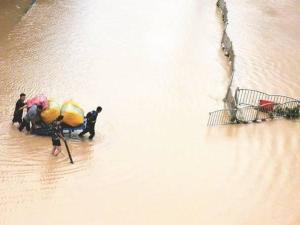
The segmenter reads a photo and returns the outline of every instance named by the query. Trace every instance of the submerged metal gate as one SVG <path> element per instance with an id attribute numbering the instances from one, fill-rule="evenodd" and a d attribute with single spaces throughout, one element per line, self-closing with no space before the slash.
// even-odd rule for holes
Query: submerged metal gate
<path id="1" fill-rule="evenodd" d="M 283 118 L 283 117 L 291 119 L 299 117 L 300 109 L 300 101 L 296 99 L 290 97 L 278 95 L 270 95 L 259 91 L 248 89 L 237 89 L 234 96 L 235 102 L 233 104 L 232 100 L 232 96 L 225 99 L 225 105 L 226 109 L 219 110 L 209 113 L 208 126 L 224 125 L 238 123 L 246 123 L 253 122 L 264 121 L 268 119 Z M 264 100 L 271 101 L 272 105 L 267 104 L 263 105 L 260 104 L 260 100 Z M 232 102 L 226 102 L 226 101 L 230 100 Z"/>
<path id="2" fill-rule="evenodd" d="M 251 105 L 255 106 L 259 105 L 259 100 L 266 100 L 271 101 L 278 104 L 283 104 L 288 102 L 297 101 L 299 100 L 290 97 L 279 95 L 270 95 L 259 91 L 248 89 L 241 89 L 237 88 L 235 95 L 235 98 L 237 105 Z"/>
<path id="3" fill-rule="evenodd" d="M 279 117 L 295 118 L 300 116 L 299 111 L 299 100 L 285 96 L 279 95 L 270 95 L 259 91 L 248 89 L 238 89 L 235 91 L 232 90 L 232 84 L 234 76 L 235 66 L 235 56 L 231 40 L 227 33 L 228 21 L 228 11 L 225 0 L 218 0 L 217 5 L 222 14 L 224 28 L 221 42 L 221 46 L 226 57 L 227 56 L 230 69 L 230 80 L 224 100 L 225 105 L 224 109 L 215 111 L 209 113 L 208 126 L 232 124 L 233 123 L 244 123 L 262 121 Z M 262 100 L 263 100 L 272 102 L 272 106 L 263 104 Z"/>
<path id="4" fill-rule="evenodd" d="M 226 110 L 226 109 L 224 110 L 220 110 L 212 112 L 209 113 L 209 118 L 207 126 L 225 125 L 230 124 L 235 122 L 231 120 L 233 119 L 231 110 Z"/>

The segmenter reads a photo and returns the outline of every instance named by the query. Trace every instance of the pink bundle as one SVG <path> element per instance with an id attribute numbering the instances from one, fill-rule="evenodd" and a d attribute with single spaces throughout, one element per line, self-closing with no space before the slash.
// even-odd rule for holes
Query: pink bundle
<path id="1" fill-rule="evenodd" d="M 36 96 L 32 98 L 27 100 L 27 105 L 29 108 L 33 105 L 41 105 L 43 108 L 44 109 L 48 108 L 48 100 L 46 96 L 42 95 L 37 95 L 39 96 Z"/>

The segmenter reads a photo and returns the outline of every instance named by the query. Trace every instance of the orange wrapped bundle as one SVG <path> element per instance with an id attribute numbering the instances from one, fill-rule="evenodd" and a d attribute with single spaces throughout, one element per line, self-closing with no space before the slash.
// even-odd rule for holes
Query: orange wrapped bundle
<path id="1" fill-rule="evenodd" d="M 70 126 L 75 127 L 83 124 L 84 122 L 84 112 L 80 105 L 72 100 L 69 100 L 62 105 L 61 110 L 61 115 L 63 115 L 64 116 L 63 121 L 66 124 Z"/>
<path id="2" fill-rule="evenodd" d="M 49 124 L 53 122 L 60 114 L 60 112 L 61 108 L 59 104 L 53 100 L 50 99 L 48 102 L 48 108 L 43 111 L 42 110 L 41 116 L 42 120 L 46 123 Z"/>

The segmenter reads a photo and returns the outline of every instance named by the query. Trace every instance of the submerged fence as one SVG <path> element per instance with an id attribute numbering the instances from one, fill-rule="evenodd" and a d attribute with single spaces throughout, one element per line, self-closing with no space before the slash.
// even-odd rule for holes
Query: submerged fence
<path id="1" fill-rule="evenodd" d="M 221 41 L 221 46 L 223 50 L 225 56 L 228 57 L 228 62 L 230 66 L 230 79 L 224 100 L 226 108 L 230 110 L 234 108 L 236 103 L 235 102 L 234 98 L 232 98 L 233 94 L 233 91 L 231 87 L 232 85 L 234 75 L 235 61 L 235 56 L 232 42 L 227 32 L 228 20 L 228 11 L 227 6 L 225 0 L 218 0 L 217 2 L 217 6 L 218 6 L 222 14 L 223 23 L 224 27 L 223 33 Z"/>
<path id="2" fill-rule="evenodd" d="M 224 28 L 221 42 L 221 46 L 224 52 L 224 55 L 228 58 L 228 62 L 230 66 L 230 79 L 224 101 L 225 105 L 225 109 L 216 111 L 209 113 L 208 126 L 232 124 L 235 123 L 244 123 L 264 121 L 264 120 L 284 117 L 290 119 L 298 119 L 300 116 L 300 101 L 290 97 L 279 95 L 270 95 L 259 91 L 248 89 L 241 89 L 237 88 L 234 93 L 232 86 L 235 70 L 235 56 L 232 42 L 227 32 L 228 22 L 228 11 L 225 0 L 218 0 L 217 5 L 220 9 L 223 18 Z"/>
<path id="3" fill-rule="evenodd" d="M 234 123 L 234 121 L 232 121 L 232 113 L 233 113 L 230 109 L 226 109 L 224 110 L 220 110 L 212 112 L 209 113 L 208 126 L 223 125 L 225 125 Z"/>
<path id="4" fill-rule="evenodd" d="M 236 108 L 226 109 L 220 110 L 212 112 L 209 115 L 208 126 L 222 125 L 231 124 L 241 123 L 258 122 L 270 119 L 282 118 L 293 119 L 299 119 L 300 115 L 300 101 L 296 99 L 287 96 L 277 95 L 270 95 L 259 91 L 248 89 L 239 89 L 239 87 L 236 91 L 234 96 L 236 104 Z"/>
<path id="5" fill-rule="evenodd" d="M 235 100 L 238 106 L 239 105 L 254 105 L 254 106 L 258 105 L 260 100 L 265 100 L 274 102 L 276 104 L 283 104 L 289 102 L 297 101 L 299 100 L 290 97 L 279 95 L 270 95 L 259 91 L 248 89 L 241 89 L 237 88 L 235 95 Z"/>

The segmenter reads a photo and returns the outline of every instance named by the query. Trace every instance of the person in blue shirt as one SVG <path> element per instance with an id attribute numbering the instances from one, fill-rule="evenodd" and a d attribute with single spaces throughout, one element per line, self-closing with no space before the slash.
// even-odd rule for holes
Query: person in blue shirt
<path id="1" fill-rule="evenodd" d="M 97 120 L 98 114 L 102 111 L 102 107 L 98 106 L 97 109 L 90 112 L 86 115 L 87 123 L 87 125 L 85 129 L 78 135 L 81 137 L 83 137 L 83 135 L 89 132 L 90 134 L 89 139 L 92 140 L 95 135 L 95 125 Z"/>
<path id="2" fill-rule="evenodd" d="M 43 109 L 42 106 L 38 105 L 34 105 L 29 108 L 27 113 L 25 117 L 24 117 L 22 122 L 19 128 L 19 131 L 22 131 L 26 126 L 26 130 L 29 131 L 30 131 L 30 122 L 32 123 L 32 127 L 35 128 L 36 122 L 40 117 L 40 115 Z"/>

